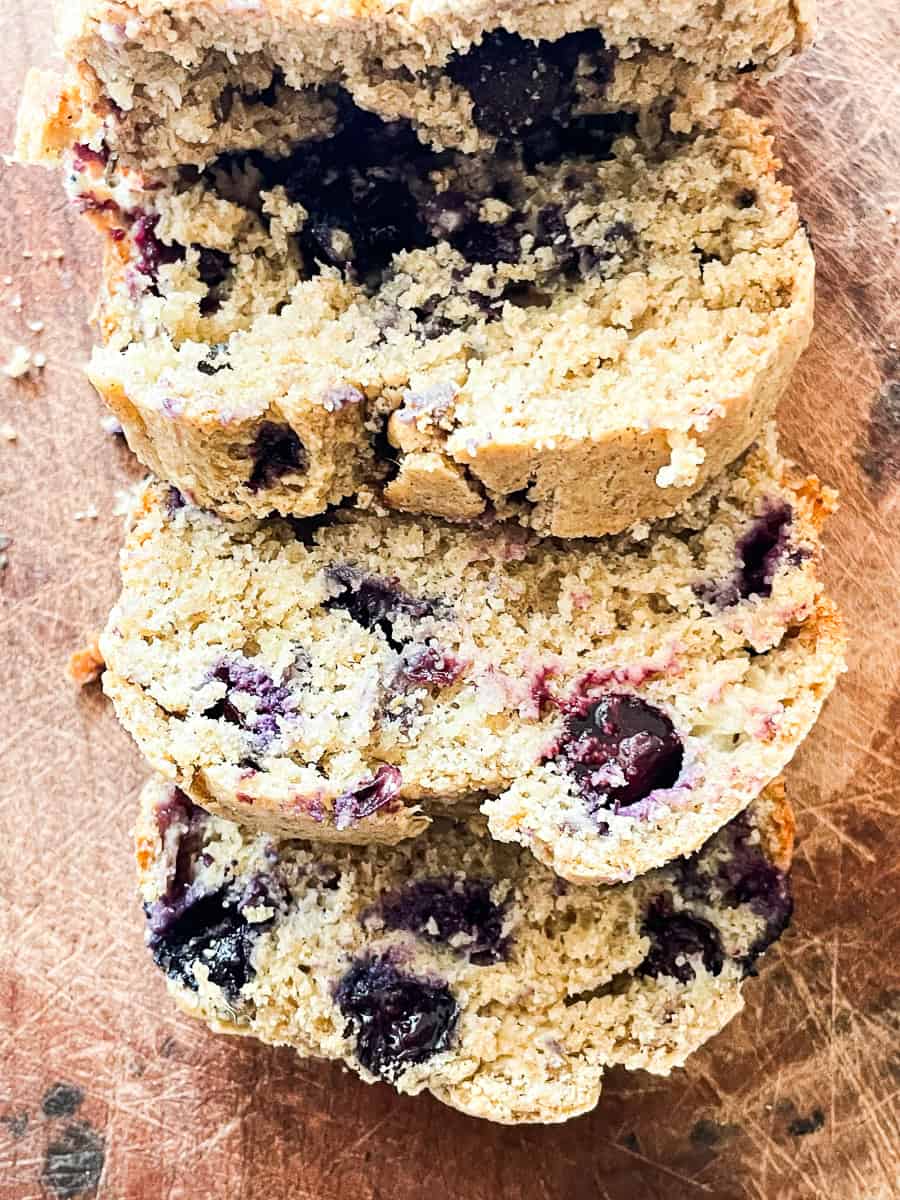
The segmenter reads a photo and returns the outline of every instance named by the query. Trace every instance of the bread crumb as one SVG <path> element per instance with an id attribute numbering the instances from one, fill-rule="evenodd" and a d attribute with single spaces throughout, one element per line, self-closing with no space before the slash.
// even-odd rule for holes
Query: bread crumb
<path id="1" fill-rule="evenodd" d="M 96 519 L 99 515 L 96 505 L 91 504 L 85 509 L 76 511 L 73 515 L 75 521 L 90 520 Z"/>
<path id="2" fill-rule="evenodd" d="M 141 481 L 126 489 L 116 489 L 113 507 L 112 511 L 115 516 L 125 517 L 129 516 L 135 503 L 137 495 L 143 485 Z"/>
<path id="3" fill-rule="evenodd" d="M 97 681 L 100 677 L 105 667 L 105 663 L 99 648 L 98 639 L 99 635 L 95 634 L 81 650 L 75 652 L 70 656 L 66 670 L 68 678 L 81 688 Z"/>
<path id="4" fill-rule="evenodd" d="M 19 379 L 27 374 L 32 364 L 30 351 L 24 345 L 19 345 L 14 348 L 8 361 L 3 365 L 2 370 L 4 374 L 13 379 Z"/>
<path id="5" fill-rule="evenodd" d="M 46 366 L 47 361 L 46 354 L 39 352 L 34 355 L 32 361 L 35 368 L 40 369 Z"/>
<path id="6" fill-rule="evenodd" d="M 103 431 L 111 436 L 122 435 L 123 429 L 121 424 L 118 419 L 113 414 L 109 414 L 101 418 L 100 424 Z"/>
<path id="7" fill-rule="evenodd" d="M 17 430 L 12 426 L 8 424 L 0 425 L 0 439 L 1 439 L 7 442 L 13 442 L 17 441 L 18 435 Z"/>
<path id="8" fill-rule="evenodd" d="M 14 311 L 19 312 L 23 309 L 23 303 L 21 295 L 17 294 L 10 299 L 10 306 Z"/>
<path id="9" fill-rule="evenodd" d="M 30 331 L 34 333 L 39 333 L 43 331 L 45 327 L 44 321 L 40 320 L 36 320 L 27 322 Z"/>
<path id="10" fill-rule="evenodd" d="M 8 556 L 5 552 L 8 547 L 12 544 L 12 536 L 0 533 L 0 571 L 7 567 L 9 560 Z"/>

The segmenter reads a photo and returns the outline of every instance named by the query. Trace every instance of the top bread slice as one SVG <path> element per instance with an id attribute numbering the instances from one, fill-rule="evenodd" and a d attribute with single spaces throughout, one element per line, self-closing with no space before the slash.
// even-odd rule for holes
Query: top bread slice
<path id="1" fill-rule="evenodd" d="M 686 5 L 678 0 L 607 0 L 587 6 L 577 0 L 515 0 L 501 6 L 487 0 L 353 3 L 328 0 L 84 0 L 61 6 L 60 27 L 63 47 L 89 114 L 104 125 L 107 146 L 144 167 L 207 163 L 223 151 L 261 149 L 276 154 L 329 114 L 328 87 L 346 88 L 358 105 L 389 120 L 412 120 L 424 140 L 439 148 L 487 149 L 518 124 L 522 128 L 584 112 L 618 111 L 627 102 L 658 113 L 683 130 L 729 98 L 743 74 L 767 75 L 810 42 L 814 26 L 814 0 L 740 0 L 724 5 L 707 0 Z M 591 56 L 588 64 L 572 54 L 572 39 Z"/>

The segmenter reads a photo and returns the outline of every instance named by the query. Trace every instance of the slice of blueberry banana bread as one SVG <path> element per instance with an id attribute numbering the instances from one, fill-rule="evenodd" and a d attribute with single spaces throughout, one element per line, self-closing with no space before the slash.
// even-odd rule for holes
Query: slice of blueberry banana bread
<path id="1" fill-rule="evenodd" d="M 269 1043 L 294 1046 L 302 1055 L 342 1060 L 367 1081 L 386 1080 L 407 1094 L 426 1090 L 469 1114 L 502 1123 L 563 1121 L 595 1106 L 605 1066 L 618 1065 L 666 1075 L 742 1009 L 742 981 L 791 920 L 789 876 L 794 821 L 781 789 L 775 785 L 711 839 L 698 854 L 613 889 L 566 885 L 520 849 L 491 842 L 480 823 L 441 818 L 422 838 L 390 848 L 311 845 L 255 833 L 194 806 L 184 793 L 157 778 L 144 789 L 137 832 L 137 856 L 149 947 L 179 1005 L 220 1031 L 254 1035 Z"/>
<path id="2" fill-rule="evenodd" d="M 495 837 L 527 846 L 563 877 L 576 881 L 618 882 L 694 850 L 778 775 L 812 724 L 841 667 L 842 637 L 818 576 L 818 524 L 832 501 L 813 480 L 795 478 L 771 447 L 760 446 L 692 502 L 683 514 L 631 538 L 560 543 L 496 521 L 465 529 L 431 520 L 338 511 L 327 521 L 225 521 L 188 503 L 171 487 L 149 483 L 139 497 L 121 560 L 123 589 L 101 641 L 105 690 L 150 762 L 205 807 L 267 831 L 325 840 L 394 842 L 421 831 L 435 812 L 481 799 Z"/>
<path id="3" fill-rule="evenodd" d="M 61 41 L 72 69 L 68 89 L 76 92 L 93 129 L 113 151 L 134 163 L 150 166 L 205 165 L 222 152 L 257 149 L 279 154 L 301 138 L 315 136 L 332 113 L 331 92 L 344 88 L 359 106 L 390 120 L 412 121 L 420 137 L 440 149 L 484 150 L 515 134 L 540 144 L 571 120 L 614 112 L 626 105 L 658 115 L 682 131 L 730 96 L 745 72 L 765 76 L 808 43 L 813 32 L 814 0 L 739 0 L 726 6 L 707 0 L 686 5 L 678 0 L 607 0 L 586 7 L 580 0 L 517 0 L 499 5 L 480 0 L 462 5 L 454 0 L 410 4 L 383 0 L 348 7 L 331 0 L 309 3 L 172 0 L 88 0 L 63 6 Z"/>
<path id="4" fill-rule="evenodd" d="M 280 512 L 305 517 L 354 495 L 408 511 L 467 521 L 492 508 L 542 533 L 565 537 L 598 536 L 671 513 L 750 444 L 771 414 L 809 337 L 813 305 L 813 258 L 788 188 L 777 180 L 770 141 L 754 118 L 731 110 L 717 130 L 649 142 L 614 124 L 568 127 L 545 157 L 529 157 L 522 145 L 494 155 L 436 154 L 420 145 L 407 125 L 387 125 L 344 102 L 338 135 L 278 160 L 233 155 L 210 168 L 166 177 L 124 170 L 104 154 L 81 146 L 68 160 L 71 197 L 108 233 L 102 328 L 107 345 L 95 353 L 89 373 L 142 461 L 200 505 L 234 518 Z"/>

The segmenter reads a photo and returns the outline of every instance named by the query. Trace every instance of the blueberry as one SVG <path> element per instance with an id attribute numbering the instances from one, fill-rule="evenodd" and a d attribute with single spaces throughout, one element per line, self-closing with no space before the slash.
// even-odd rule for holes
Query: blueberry
<path id="1" fill-rule="evenodd" d="M 770 597 L 775 574 L 787 548 L 794 513 L 789 505 L 779 502 L 769 504 L 759 516 L 755 518 L 736 546 L 737 564 L 732 576 L 724 580 L 704 581 L 695 585 L 694 591 L 707 605 L 721 608 L 730 607 L 754 595 Z M 805 547 L 798 547 L 789 556 L 789 561 L 799 564 L 806 555 Z"/>
<path id="2" fill-rule="evenodd" d="M 445 985 L 421 980 L 401 973 L 387 957 L 359 960 L 339 982 L 334 999 L 347 1021 L 344 1037 L 356 1036 L 356 1056 L 362 1066 L 372 1074 L 386 1080 L 394 1080 L 410 1066 L 423 1062 L 449 1047 L 458 1019 L 459 1009 L 453 995 Z"/>
<path id="3" fill-rule="evenodd" d="M 197 247 L 199 253 L 198 272 L 200 280 L 209 287 L 216 287 L 225 281 L 232 267 L 232 261 L 229 255 L 222 251 L 206 247 Z"/>
<path id="4" fill-rule="evenodd" d="M 557 63 L 567 74 L 574 75 L 578 67 L 579 59 L 583 56 L 587 57 L 593 65 L 588 75 L 597 83 L 606 84 L 612 81 L 616 56 L 615 51 L 608 49 L 601 33 L 593 29 L 584 29 L 566 35 L 556 41 L 540 43 L 545 49 L 547 56 Z"/>
<path id="5" fill-rule="evenodd" d="M 203 375 L 212 376 L 224 369 L 233 370 L 231 364 L 227 361 L 229 349 L 227 343 L 215 343 L 210 346 L 205 358 L 198 363 L 198 369 Z"/>
<path id="6" fill-rule="evenodd" d="M 373 814 L 382 808 L 390 804 L 398 793 L 402 784 L 401 772 L 395 767 L 387 764 L 382 764 L 371 778 L 361 781 L 352 788 L 336 797 L 334 804 L 334 822 L 336 830 L 344 830 L 360 820 Z"/>
<path id="7" fill-rule="evenodd" d="M 448 239 L 453 247 L 459 251 L 468 262 L 496 265 L 502 262 L 511 263 L 519 261 L 521 253 L 521 242 L 522 231 L 517 222 L 513 219 L 504 223 L 491 223 L 480 221 L 474 221 L 467 224 L 458 232 L 451 235 Z"/>
<path id="8" fill-rule="evenodd" d="M 741 598 L 745 599 L 754 594 L 766 597 L 771 595 L 772 585 L 779 561 L 785 549 L 794 513 L 786 502 L 769 505 L 764 512 L 756 518 L 750 528 L 740 540 L 737 547 L 739 566 L 737 586 Z"/>
<path id="9" fill-rule="evenodd" d="M 166 507 L 169 518 L 174 517 L 176 513 L 187 505 L 187 501 L 183 493 L 178 489 L 173 486 L 169 486 L 166 497 Z"/>
<path id="10" fill-rule="evenodd" d="M 602 243 L 579 248 L 579 271 L 584 278 L 588 278 L 606 275 L 608 263 L 616 256 L 623 257 L 634 247 L 637 237 L 634 229 L 628 222 L 616 222 L 604 232 Z"/>
<path id="11" fill-rule="evenodd" d="M 550 123 L 523 134 L 521 138 L 521 151 L 524 164 L 530 170 L 541 164 L 557 163 L 563 159 L 583 158 L 595 161 L 605 161 L 611 158 L 613 145 L 618 137 L 635 132 L 637 115 L 623 110 L 611 113 L 591 114 L 571 118 L 562 124 Z"/>
<path id="12" fill-rule="evenodd" d="M 538 44 L 501 29 L 486 35 L 479 45 L 450 61 L 447 67 L 448 76 L 469 93 L 473 101 L 473 117 L 477 126 L 489 134 L 505 138 L 513 137 L 530 126 L 540 125 L 553 117 L 566 94 L 566 69 L 549 59 Z"/>
<path id="13" fill-rule="evenodd" d="M 218 310 L 222 299 L 222 288 L 232 268 L 232 262 L 229 256 L 223 252 L 205 247 L 199 247 L 198 276 L 207 288 L 207 293 L 200 301 L 200 311 L 203 316 L 209 315 Z"/>
<path id="14" fill-rule="evenodd" d="M 269 873 L 263 874 L 257 873 L 247 880 L 236 901 L 236 908 L 243 915 L 247 909 L 263 908 L 273 908 L 283 911 L 287 906 L 288 895 L 283 883 L 276 875 Z M 257 925 L 262 926 L 266 922 L 258 922 Z"/>
<path id="15" fill-rule="evenodd" d="M 592 813 L 605 809 L 617 811 L 646 797 L 656 790 L 672 787 L 680 775 L 683 759 L 683 744 L 666 714 L 635 695 L 610 693 L 589 704 L 585 711 L 569 715 L 562 735 L 550 758 L 562 762 L 577 784 Z"/>
<path id="16" fill-rule="evenodd" d="M 82 170 L 87 163 L 94 163 L 104 166 L 109 162 L 110 153 L 104 142 L 98 152 L 82 142 L 73 146 L 73 165 L 76 170 Z"/>
<path id="17" fill-rule="evenodd" d="M 690 959 L 699 955 L 708 972 L 715 976 L 719 975 L 724 964 L 724 956 L 718 931 L 712 924 L 687 912 L 675 912 L 670 895 L 662 894 L 654 899 L 649 907 L 642 926 L 642 933 L 650 939 L 651 945 L 649 952 L 637 970 L 638 974 L 655 978 L 661 975 L 670 976 L 682 983 L 688 983 L 695 978 L 695 969 Z"/>
<path id="18" fill-rule="evenodd" d="M 333 511 L 327 511 L 307 517 L 299 517 L 291 515 L 282 516 L 282 520 L 287 523 L 297 541 L 306 546 L 310 547 L 315 544 L 317 534 L 320 530 L 329 526 L 333 520 Z"/>
<path id="19" fill-rule="evenodd" d="M 155 817 L 159 835 L 163 838 L 167 830 L 174 825 L 186 826 L 192 821 L 206 816 L 205 812 L 190 799 L 180 788 L 172 787 L 166 799 L 156 806 Z"/>
<path id="20" fill-rule="evenodd" d="M 719 865 L 716 877 L 723 894 L 722 901 L 728 907 L 748 906 L 753 913 L 764 920 L 766 925 L 743 959 L 744 970 L 752 974 L 755 961 L 780 937 L 790 922 L 793 912 L 793 898 L 789 876 L 768 860 L 760 846 L 749 841 L 751 828 L 746 812 L 730 823 L 726 832 L 729 843 L 729 853 Z"/>
<path id="21" fill-rule="evenodd" d="M 437 606 L 433 601 L 416 598 L 404 590 L 397 579 L 364 574 L 348 564 L 339 564 L 328 569 L 329 580 L 342 586 L 342 590 L 325 601 L 324 608 L 331 610 L 343 610 L 358 624 L 367 629 L 380 631 L 392 647 L 399 649 L 402 644 L 395 639 L 393 624 L 400 615 L 416 620 L 436 614 Z"/>
<path id="22" fill-rule="evenodd" d="M 406 182 L 409 167 L 419 160 L 429 160 L 429 153 L 420 145 L 408 123 L 386 123 L 341 99 L 340 132 L 328 141 L 300 149 L 284 168 L 284 185 L 290 198 L 303 204 L 309 214 L 299 237 L 306 258 L 341 268 L 355 278 L 363 278 L 386 267 L 395 253 L 428 244 L 429 238 L 414 197 Z"/>
<path id="23" fill-rule="evenodd" d="M 423 216 L 429 231 L 434 238 L 445 239 L 458 233 L 471 219 L 477 206 L 461 192 L 451 189 L 437 194 L 423 206 Z"/>
<path id="24" fill-rule="evenodd" d="M 501 29 L 486 35 L 478 46 L 451 60 L 446 67 L 449 77 L 470 94 L 473 102 L 473 118 L 479 129 L 504 140 L 535 136 L 556 123 L 568 124 L 575 95 L 574 81 L 581 55 L 589 56 L 593 65 L 590 75 L 595 83 L 602 86 L 611 80 L 616 55 L 607 49 L 601 34 L 592 30 L 577 31 L 554 42 L 542 41 L 536 43 Z"/>
<path id="25" fill-rule="evenodd" d="M 257 491 L 264 487 L 273 487 L 284 474 L 303 472 L 308 468 L 308 455 L 299 437 L 291 427 L 266 421 L 261 424 L 249 452 L 254 465 L 247 485 L 251 491 Z"/>
<path id="26" fill-rule="evenodd" d="M 277 718 L 287 716 L 291 710 L 291 693 L 289 688 L 276 684 L 270 675 L 240 655 L 221 659 L 208 677 L 226 684 L 226 695 L 202 714 L 211 719 L 225 720 L 254 735 L 263 746 L 277 736 L 280 730 Z M 254 705 L 246 712 L 234 702 L 239 694 L 253 697 Z"/>
<path id="27" fill-rule="evenodd" d="M 167 875 L 164 892 L 146 911 L 152 933 L 164 933 L 173 926 L 198 897 L 199 892 L 193 881 L 195 861 L 202 845 L 208 814 L 189 800 L 179 789 L 173 788 L 166 801 L 158 806 L 155 813 L 157 828 L 166 850 Z M 167 835 L 172 829 L 177 839 L 173 848 Z"/>
<path id="28" fill-rule="evenodd" d="M 232 997 L 236 997 L 253 974 L 251 956 L 256 926 L 251 927 L 228 895 L 228 888 L 195 898 L 161 930 L 153 928 L 152 911 L 147 913 L 151 920 L 148 941 L 155 962 L 169 977 L 194 991 L 199 988 L 192 968 L 196 962 L 208 967 L 210 980 Z"/>
<path id="29" fill-rule="evenodd" d="M 455 947 L 477 965 L 487 965 L 504 960 L 508 950 L 508 941 L 503 935 L 504 909 L 491 899 L 491 880 L 444 877 L 417 881 L 381 901 L 379 910 L 387 929 L 406 930 L 432 942 L 448 945 L 461 934 L 466 939 Z"/>
<path id="30" fill-rule="evenodd" d="M 161 242 L 155 231 L 160 219 L 158 214 L 150 214 L 140 211 L 136 217 L 132 229 L 133 240 L 138 251 L 136 263 L 137 270 L 149 278 L 152 283 L 156 283 L 161 265 L 177 261 L 181 256 L 181 247 L 168 246 Z"/>
<path id="31" fill-rule="evenodd" d="M 386 267 L 395 253 L 425 245 L 426 239 L 414 197 L 402 180 L 373 173 L 365 174 L 350 167 L 345 174 L 321 185 L 319 190 L 303 199 L 310 212 L 303 230 L 304 247 L 313 258 L 339 268 L 352 268 L 354 274 L 363 277 Z"/>

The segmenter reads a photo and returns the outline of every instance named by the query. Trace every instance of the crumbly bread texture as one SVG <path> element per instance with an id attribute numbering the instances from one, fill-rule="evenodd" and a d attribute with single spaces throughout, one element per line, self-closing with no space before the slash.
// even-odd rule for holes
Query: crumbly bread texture
<path id="1" fill-rule="evenodd" d="M 319 846 L 257 834 L 196 808 L 180 791 L 157 778 L 143 790 L 136 848 L 149 945 L 179 1005 L 218 1031 L 253 1035 L 269 1043 L 292 1046 L 305 1056 L 342 1060 L 369 1083 L 381 1078 L 407 1094 L 429 1090 L 439 1099 L 474 1116 L 504 1123 L 564 1121 L 596 1105 L 605 1067 L 616 1065 L 666 1075 L 742 1009 L 741 982 L 791 919 L 789 877 L 794 819 L 779 787 L 773 787 L 704 846 L 698 855 L 614 888 L 567 886 L 519 849 L 491 842 L 480 823 L 441 819 L 422 838 L 392 848 Z"/>
<path id="2" fill-rule="evenodd" d="M 123 171 L 105 156 L 82 147 L 69 161 L 70 194 L 107 232 L 107 270 L 101 326 L 107 345 L 94 354 L 89 373 L 143 463 L 199 504 L 228 516 L 311 515 L 347 497 L 455 520 L 472 520 L 492 508 L 546 535 L 592 538 L 671 513 L 747 447 L 771 416 L 810 334 L 813 309 L 814 260 L 789 190 L 777 180 L 769 139 L 756 119 L 732 110 L 716 131 L 648 143 L 624 126 L 572 126 L 539 162 L 519 149 L 490 156 L 434 155 L 401 125 L 386 126 L 344 103 L 339 136 L 283 160 L 229 158 L 209 171 L 160 179 Z"/>
<path id="3" fill-rule="evenodd" d="M 480 796 L 495 838 L 522 843 L 567 880 L 621 881 L 695 850 L 777 776 L 810 728 L 842 665 L 842 636 L 818 576 L 818 524 L 833 500 L 813 479 L 796 478 L 768 445 L 760 446 L 672 519 L 640 534 L 589 542 L 542 541 L 516 526 L 490 522 L 469 530 L 432 520 L 338 512 L 327 522 L 228 522 L 188 504 L 174 489 L 150 483 L 140 495 L 121 557 L 123 589 L 101 640 L 105 690 L 151 764 L 206 808 L 266 831 L 325 840 L 395 842 L 421 832 L 432 815 Z"/>
<path id="4" fill-rule="evenodd" d="M 439 148 L 490 149 L 519 124 L 530 129 L 577 115 L 616 111 L 626 105 L 658 112 L 682 131 L 732 95 L 742 74 L 767 75 L 811 40 L 814 20 L 814 0 L 735 0 L 731 4 L 631 1 L 585 5 L 579 0 L 517 0 L 499 7 L 484 0 L 356 3 L 222 0 L 89 0 L 65 5 L 61 21 L 62 46 L 72 70 L 68 85 L 110 149 L 133 163 L 151 167 L 207 163 L 224 151 L 260 149 L 277 154 L 316 131 L 329 112 L 328 91 L 340 87 L 361 107 L 392 120 L 412 121 L 420 137 Z"/>

